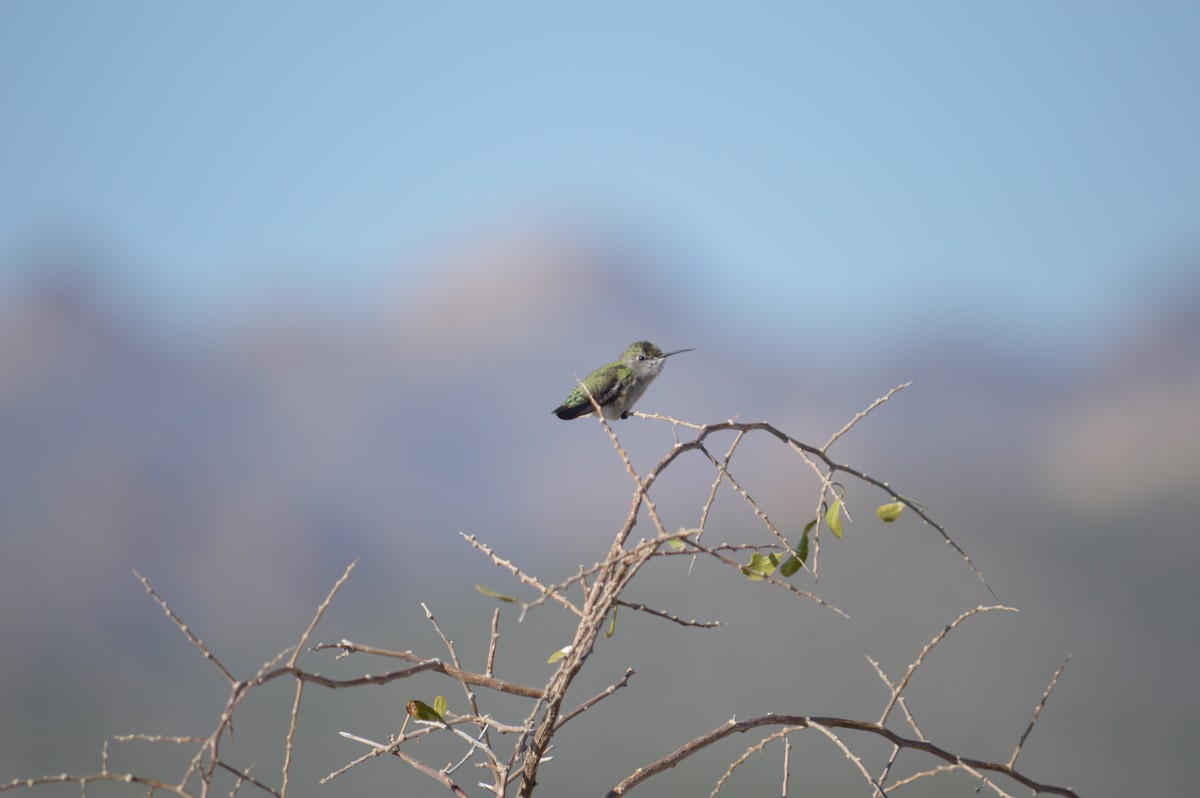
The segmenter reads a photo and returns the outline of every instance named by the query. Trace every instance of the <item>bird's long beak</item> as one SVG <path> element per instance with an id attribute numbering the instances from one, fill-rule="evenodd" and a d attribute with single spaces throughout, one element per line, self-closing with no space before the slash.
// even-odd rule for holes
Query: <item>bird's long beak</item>
<path id="1" fill-rule="evenodd" d="M 675 350 L 664 354 L 663 357 L 664 358 L 677 354 L 689 351 L 694 351 L 696 348 L 685 348 L 683 349 Z"/>

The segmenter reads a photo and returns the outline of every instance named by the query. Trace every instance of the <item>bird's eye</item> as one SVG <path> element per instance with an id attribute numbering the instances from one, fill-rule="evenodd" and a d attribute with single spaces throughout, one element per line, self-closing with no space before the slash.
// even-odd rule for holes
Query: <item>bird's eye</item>
<path id="1" fill-rule="evenodd" d="M 643 355 L 639 355 L 638 358 L 639 361 L 643 361 L 647 358 Z"/>

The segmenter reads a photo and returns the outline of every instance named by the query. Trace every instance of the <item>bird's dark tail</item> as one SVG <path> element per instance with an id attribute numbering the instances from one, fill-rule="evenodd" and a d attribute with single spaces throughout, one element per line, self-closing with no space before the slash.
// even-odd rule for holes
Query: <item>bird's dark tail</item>
<path id="1" fill-rule="evenodd" d="M 590 413 L 594 410 L 590 402 L 584 402 L 573 406 L 561 405 L 551 412 L 562 420 L 571 420 Z"/>

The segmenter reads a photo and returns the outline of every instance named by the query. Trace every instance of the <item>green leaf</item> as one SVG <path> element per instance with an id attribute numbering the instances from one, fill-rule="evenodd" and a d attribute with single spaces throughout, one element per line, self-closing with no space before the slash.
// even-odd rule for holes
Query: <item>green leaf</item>
<path id="1" fill-rule="evenodd" d="M 799 546 L 797 547 L 795 555 L 789 557 L 782 565 L 779 572 L 785 577 L 789 577 L 795 574 L 807 562 L 809 551 L 810 533 L 815 527 L 817 523 L 817 518 L 807 524 L 804 528 Z"/>
<path id="2" fill-rule="evenodd" d="M 443 695 L 438 695 L 435 699 L 433 707 L 434 711 L 444 720 L 448 705 L 447 698 Z"/>
<path id="3" fill-rule="evenodd" d="M 611 621 L 609 627 L 605 633 L 605 638 L 611 638 L 615 632 L 615 626 L 618 606 L 614 604 L 613 608 Z"/>
<path id="4" fill-rule="evenodd" d="M 902 502 L 894 502 L 881 505 L 876 511 L 877 516 L 885 523 L 891 523 L 897 520 L 900 516 L 905 506 Z"/>
<path id="5" fill-rule="evenodd" d="M 517 598 L 502 594 L 484 585 L 477 583 L 476 586 L 477 591 L 486 596 L 494 598 L 504 602 L 513 603 L 518 603 Z"/>
<path id="6" fill-rule="evenodd" d="M 681 550 L 685 548 L 685 544 L 683 540 L 678 538 L 672 538 L 667 542 L 667 546 L 671 549 L 676 551 Z"/>
<path id="7" fill-rule="evenodd" d="M 753 581 L 757 581 L 769 576 L 778 568 L 781 558 L 778 553 L 773 553 L 766 555 L 756 552 L 752 557 L 750 563 L 742 568 L 743 574 Z"/>
<path id="8" fill-rule="evenodd" d="M 438 713 L 435 709 L 424 702 L 419 700 L 410 700 L 406 705 L 406 711 L 412 718 L 421 721 L 444 722 L 442 715 Z"/>
<path id="9" fill-rule="evenodd" d="M 841 511 L 842 503 L 840 499 L 836 499 L 827 512 L 825 520 L 828 527 L 839 539 L 843 539 L 843 524 L 841 516 Z"/>
<path id="10" fill-rule="evenodd" d="M 560 660 L 571 652 L 573 646 L 568 645 L 552 654 L 551 656 L 547 661 L 548 665 L 554 663 Z"/>

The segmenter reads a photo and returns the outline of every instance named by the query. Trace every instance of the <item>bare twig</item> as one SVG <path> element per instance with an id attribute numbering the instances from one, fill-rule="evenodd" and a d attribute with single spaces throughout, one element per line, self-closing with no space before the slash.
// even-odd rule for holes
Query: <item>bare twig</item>
<path id="1" fill-rule="evenodd" d="M 489 644 L 485 667 L 485 675 L 491 677 L 494 673 L 494 667 L 498 644 L 500 612 L 499 608 L 495 608 L 493 614 L 491 625 L 491 632 L 489 640 Z"/>
<path id="2" fill-rule="evenodd" d="M 454 667 L 462 669 L 452 640 L 446 636 L 437 620 L 426 604 L 422 601 L 421 605 L 425 612 L 426 616 L 445 645 L 450 655 Z M 477 700 L 470 682 L 460 681 L 469 705 L 472 714 L 477 716 L 481 715 Z M 487 735 L 487 726 L 480 726 L 481 737 L 484 749 L 490 751 L 490 742 Z M 467 757 L 473 752 L 468 751 Z"/>
<path id="3" fill-rule="evenodd" d="M 789 779 L 790 767 L 791 737 L 784 737 L 783 777 L 782 791 L 781 794 L 782 798 L 787 798 Z"/>
<path id="4" fill-rule="evenodd" d="M 399 744 L 385 745 L 342 731 L 343 736 L 373 747 L 370 757 L 386 754 L 390 754 L 399 758 L 420 772 L 441 783 L 455 795 L 461 798 L 470 798 L 468 794 L 460 787 L 444 772 L 426 765 L 399 748 Z"/>
<path id="5" fill-rule="evenodd" d="M 348 579 L 358 562 L 357 558 L 349 564 L 330 590 L 325 599 L 319 606 L 315 614 L 294 648 L 288 662 L 289 668 L 295 668 L 298 659 L 312 633 L 336 595 Z M 297 678 L 294 699 L 289 721 L 289 725 L 285 740 L 285 747 L 280 794 L 281 798 L 286 798 L 299 714 L 303 693 L 304 680 Z M 263 670 L 260 670 L 255 679 L 263 677 Z"/>
<path id="6" fill-rule="evenodd" d="M 1011 766 L 1015 765 L 1017 759 L 1029 735 L 1032 731 L 1051 693 L 1070 660 L 1069 655 L 1053 675 L 1034 711 L 1033 715 L 1027 727 L 1021 736 L 1008 763 Z"/>
<path id="7" fill-rule="evenodd" d="M 856 414 L 846 425 L 832 435 L 820 449 L 825 452 L 841 437 L 878 407 L 889 400 L 898 392 L 912 385 L 912 381 L 908 381 L 891 389 L 883 396 L 876 399 L 865 409 Z"/>
<path id="8" fill-rule="evenodd" d="M 544 586 L 536 579 L 526 574 L 510 561 L 500 557 L 487 545 L 478 540 L 475 535 L 469 535 L 460 532 L 461 536 L 472 546 L 482 552 L 498 566 L 510 571 L 522 582 L 532 587 L 544 596 L 548 596 L 578 616 L 582 615 L 581 610 L 559 593 Z"/>
<path id="9" fill-rule="evenodd" d="M 618 600 L 616 603 L 620 606 L 624 606 L 634 610 L 647 613 L 673 622 L 680 625 L 701 628 L 714 628 L 722 626 L 721 621 L 710 621 L 684 620 L 678 616 L 659 610 L 651 608 L 644 604 L 630 602 L 623 600 Z"/>
<path id="10" fill-rule="evenodd" d="M 336 595 L 351 575 L 358 562 L 357 557 L 347 567 L 332 587 L 324 600 L 318 608 L 309 625 L 301 636 L 289 661 L 289 665 L 294 666 L 312 633 Z"/>
<path id="11" fill-rule="evenodd" d="M 925 741 L 926 738 L 916 722 L 908 707 L 907 700 L 902 696 L 897 697 L 897 703 L 901 708 L 910 727 L 919 740 Z M 901 750 L 900 746 L 893 746 L 892 751 L 878 779 L 881 784 L 886 782 Z M 894 694 L 895 687 L 878 662 L 869 656 L 867 658 L 874 668 L 877 674 L 888 689 L 890 694 Z"/>
<path id="12" fill-rule="evenodd" d="M 864 765 L 860 757 L 853 753 L 841 738 L 824 725 L 815 721 L 810 721 L 809 726 L 822 733 L 837 745 L 842 752 L 856 767 L 860 773 L 873 787 L 879 795 L 886 797 L 886 793 L 881 784 L 872 777 Z"/>
<path id="13" fill-rule="evenodd" d="M 581 714 L 602 700 L 610 696 L 628 684 L 629 680 L 635 672 L 632 668 L 628 668 L 623 676 L 616 682 L 597 695 L 586 701 L 577 708 L 563 716 L 558 722 L 557 727 L 561 727 L 569 721 Z"/>
<path id="14" fill-rule="evenodd" d="M 154 743 L 185 744 L 190 744 L 204 742 L 202 738 L 187 736 L 152 735 L 142 734 L 126 734 L 124 735 L 113 735 L 112 739 L 119 742 L 140 741 Z"/>
<path id="15" fill-rule="evenodd" d="M 457 680 L 499 691 L 532 698 L 541 698 L 544 694 L 543 690 L 514 683 L 470 671 L 444 663 L 436 659 L 425 660 L 409 651 L 400 652 L 371 646 L 356 644 L 346 639 L 334 644 L 320 644 L 313 646 L 312 650 L 337 649 L 347 652 L 365 653 L 418 663 L 418 667 L 374 676 L 370 675 L 346 680 L 336 680 L 304 672 L 298 672 L 298 677 L 332 688 L 355 686 L 361 684 L 384 684 L 399 678 L 404 678 L 421 671 L 434 670 Z"/>
<path id="16" fill-rule="evenodd" d="M 949 764 L 934 767 L 893 782 L 889 787 L 893 794 L 903 787 L 909 786 L 918 781 L 947 773 L 961 771 L 965 772 L 980 780 L 982 784 L 999 798 L 1014 798 L 1014 796 L 1000 788 L 996 783 L 978 771 L 964 764 Z"/>
<path id="17" fill-rule="evenodd" d="M 337 778 L 362 763 L 381 756 L 393 753 L 393 748 L 397 748 L 403 743 L 436 731 L 435 727 L 425 727 L 405 736 L 403 732 L 386 747 L 375 742 L 346 731 L 339 732 L 340 736 L 372 747 L 371 751 L 355 759 L 319 780 L 319 784 L 323 785 Z"/>
<path id="18" fill-rule="evenodd" d="M 713 464 L 717 468 L 718 472 L 743 499 L 748 505 L 752 511 L 763 523 L 772 534 L 779 540 L 781 545 L 793 556 L 799 556 L 784 535 L 782 535 L 761 507 L 737 481 L 728 470 L 728 456 L 725 463 L 719 461 L 702 445 L 699 449 Z"/>
<path id="19" fill-rule="evenodd" d="M 173 622 L 201 652 L 204 658 L 212 662 L 231 684 L 237 683 L 236 679 L 230 672 L 211 652 L 205 645 L 170 607 L 167 603 L 152 587 L 146 578 L 134 569 L 134 574 L 143 585 L 146 591 Z"/>
<path id="20" fill-rule="evenodd" d="M 783 738 L 785 742 L 785 760 L 783 793 L 786 797 L 788 776 L 788 769 L 787 760 L 790 749 L 788 735 L 804 727 L 787 727 L 769 735 L 756 744 L 750 747 L 738 758 L 729 765 L 710 794 L 709 798 L 715 798 L 724 785 L 736 769 L 749 760 L 751 756 L 764 750 L 768 744 L 778 739 Z"/>
<path id="21" fill-rule="evenodd" d="M 718 488 L 724 478 L 731 459 L 739 444 L 744 437 L 746 433 L 739 431 L 722 459 L 725 469 L 719 468 L 710 489 L 709 495 L 701 510 L 696 538 L 698 542 L 706 526 L 708 517 L 716 497 Z M 694 568 L 695 558 L 694 555 L 692 564 Z"/>
<path id="22" fill-rule="evenodd" d="M 30 788 L 50 784 L 72 783 L 77 784 L 86 792 L 88 785 L 94 782 L 132 783 L 146 786 L 151 792 L 158 791 L 170 793 L 187 798 L 193 798 L 183 787 L 132 773 L 118 773 L 104 772 L 102 773 L 79 776 L 64 773 L 27 779 L 17 779 L 0 786 L 0 792 L 21 788 Z"/>
<path id="23" fill-rule="evenodd" d="M 1016 608 L 1000 605 L 981 606 L 963 613 L 932 638 L 909 667 L 905 675 L 893 691 L 890 699 L 878 723 L 885 723 L 901 694 L 911 679 L 913 675 L 936 645 L 968 618 L 978 614 L 993 611 L 1019 612 Z"/>
<path id="24" fill-rule="evenodd" d="M 298 725 L 298 720 L 304 686 L 304 680 L 296 679 L 293 703 L 290 715 L 288 731 L 286 735 L 284 760 L 282 768 L 282 778 L 280 790 L 280 798 L 286 798 L 294 746 L 295 735 Z"/>
<path id="25" fill-rule="evenodd" d="M 277 798 L 281 798 L 281 793 L 268 786 L 254 778 L 247 772 L 241 771 L 231 766 L 224 762 L 217 762 L 217 766 L 233 774 L 238 777 L 239 781 L 248 782 L 252 784 Z"/>

